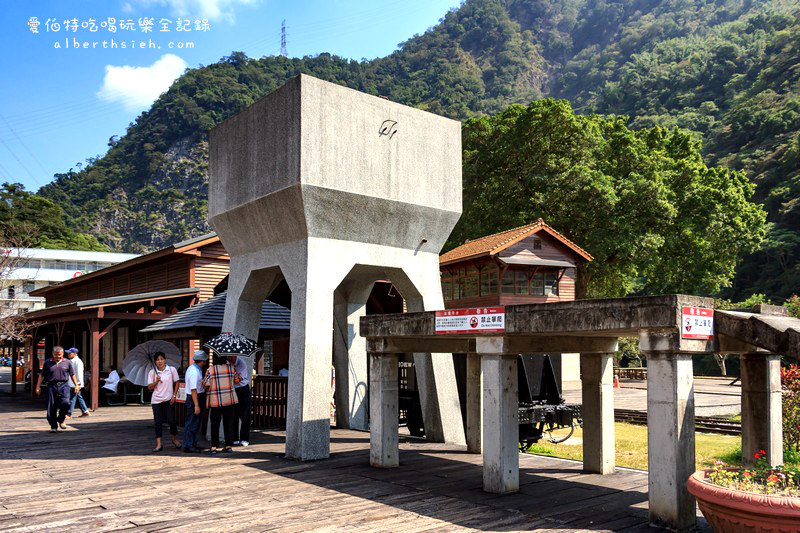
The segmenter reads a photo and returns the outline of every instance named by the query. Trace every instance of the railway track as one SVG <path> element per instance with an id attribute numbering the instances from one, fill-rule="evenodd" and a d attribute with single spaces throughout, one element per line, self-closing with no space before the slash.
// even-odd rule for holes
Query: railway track
<path id="1" fill-rule="evenodd" d="M 730 435 L 741 435 L 741 424 L 727 419 L 723 417 L 707 416 L 695 416 L 695 431 L 702 432 Z M 639 411 L 623 409 L 615 409 L 615 421 L 632 423 L 634 424 L 647 425 L 647 413 Z"/>

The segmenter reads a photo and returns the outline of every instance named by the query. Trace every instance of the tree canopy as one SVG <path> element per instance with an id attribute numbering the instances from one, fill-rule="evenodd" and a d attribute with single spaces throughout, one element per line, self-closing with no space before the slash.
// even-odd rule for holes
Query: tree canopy
<path id="1" fill-rule="evenodd" d="M 639 130 L 628 129 L 625 117 L 576 114 L 566 100 L 543 99 L 526 106 L 515 105 L 496 116 L 469 120 L 464 127 L 464 214 L 447 244 L 451 248 L 470 238 L 528 223 L 540 217 L 593 254 L 595 261 L 581 267 L 577 296 L 620 296 L 638 292 L 664 293 L 675 292 L 710 294 L 729 284 L 740 257 L 756 249 L 765 235 L 765 211 L 751 201 L 754 188 L 743 173 L 721 167 L 707 167 L 700 154 L 700 143 L 685 131 L 655 127 Z"/>

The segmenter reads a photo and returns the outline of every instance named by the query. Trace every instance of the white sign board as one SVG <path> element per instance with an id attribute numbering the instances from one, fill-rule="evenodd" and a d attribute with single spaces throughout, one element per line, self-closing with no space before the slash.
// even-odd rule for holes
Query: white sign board
<path id="1" fill-rule="evenodd" d="M 435 334 L 451 334 L 504 332 L 505 326 L 505 314 L 504 307 L 485 307 L 481 308 L 459 309 L 436 311 L 435 320 Z"/>
<path id="2" fill-rule="evenodd" d="M 708 340 L 713 338 L 713 317 L 714 313 L 713 309 L 684 306 L 682 307 L 681 330 L 681 337 L 687 339 L 697 339 Z"/>
<path id="3" fill-rule="evenodd" d="M 177 396 L 176 400 L 179 402 L 185 402 L 186 398 L 186 394 L 185 383 L 180 383 L 178 389 Z"/>

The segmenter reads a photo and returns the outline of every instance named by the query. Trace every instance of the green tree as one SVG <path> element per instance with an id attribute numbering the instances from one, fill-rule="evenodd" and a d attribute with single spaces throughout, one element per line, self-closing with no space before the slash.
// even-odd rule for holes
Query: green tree
<path id="1" fill-rule="evenodd" d="M 579 267 L 577 297 L 619 296 L 640 292 L 667 292 L 714 293 L 731 281 L 739 257 L 754 250 L 763 239 L 765 212 L 750 201 L 754 188 L 741 173 L 722 168 L 709 168 L 702 162 L 699 143 L 686 131 L 655 128 L 635 131 L 626 127 L 626 118 L 576 115 L 567 101 L 547 99 L 536 101 L 527 106 L 514 105 L 499 115 L 470 120 L 464 125 L 464 214 L 447 245 L 452 248 L 467 239 L 535 221 L 539 216 L 593 254 L 595 261 Z"/>
<path id="2" fill-rule="evenodd" d="M 93 236 L 77 232 L 71 227 L 63 209 L 51 200 L 26 191 L 21 184 L 5 182 L 0 189 L 0 226 L 33 235 L 29 245 L 35 247 L 99 251 L 105 251 L 109 249 L 103 245 Z"/>

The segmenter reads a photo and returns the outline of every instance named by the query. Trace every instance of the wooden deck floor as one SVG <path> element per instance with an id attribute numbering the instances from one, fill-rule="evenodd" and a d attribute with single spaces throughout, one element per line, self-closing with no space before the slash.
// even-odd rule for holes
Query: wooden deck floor
<path id="1" fill-rule="evenodd" d="M 187 455 L 173 449 L 157 454 L 148 453 L 152 445 L 151 411 L 147 405 L 103 409 L 92 417 L 75 420 L 68 432 L 49 434 L 42 404 L 0 396 L 0 530 L 10 532 L 59 530 L 68 531 L 140 530 L 145 531 L 431 531 L 647 531 L 647 474 L 623 470 L 611 476 L 584 475 L 577 463 L 534 456 L 521 457 L 521 493 L 505 497 L 483 493 L 480 457 L 466 453 L 463 448 L 423 442 L 401 442 L 401 468 L 382 471 L 368 466 L 368 433 L 333 429 L 330 460 L 303 463 L 283 459 L 283 434 L 279 432 L 255 432 L 251 447 L 237 449 L 233 455 Z"/>

